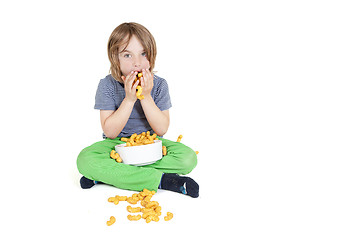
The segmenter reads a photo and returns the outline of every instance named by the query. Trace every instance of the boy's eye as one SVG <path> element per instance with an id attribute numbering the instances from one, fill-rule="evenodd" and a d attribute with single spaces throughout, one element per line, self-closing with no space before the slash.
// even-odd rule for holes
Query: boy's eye
<path id="1" fill-rule="evenodd" d="M 140 55 L 145 56 L 146 56 L 146 52 L 144 52 Z"/>
<path id="2" fill-rule="evenodd" d="M 130 56 L 130 54 L 125 54 L 124 56 L 125 58 L 129 58 Z"/>

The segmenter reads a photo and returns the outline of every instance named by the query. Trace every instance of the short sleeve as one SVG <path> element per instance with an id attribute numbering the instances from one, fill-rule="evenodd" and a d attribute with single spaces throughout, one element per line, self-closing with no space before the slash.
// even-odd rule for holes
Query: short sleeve
<path id="1" fill-rule="evenodd" d="M 95 98 L 95 104 L 94 108 L 96 109 L 103 110 L 116 110 L 116 106 L 114 96 L 114 87 L 111 83 L 107 78 L 105 78 L 100 80 L 97 90 Z"/>
<path id="2" fill-rule="evenodd" d="M 159 84 L 156 90 L 155 94 L 154 101 L 158 108 L 162 111 L 167 110 L 172 107 L 169 91 L 168 85 L 165 79 L 160 78 Z"/>

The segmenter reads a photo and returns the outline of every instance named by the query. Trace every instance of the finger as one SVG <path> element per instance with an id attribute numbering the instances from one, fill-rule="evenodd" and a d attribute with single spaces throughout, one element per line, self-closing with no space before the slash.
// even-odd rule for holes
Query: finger
<path id="1" fill-rule="evenodd" d="M 136 91 L 136 88 L 139 84 L 139 80 L 137 80 L 132 87 L 132 90 L 135 91 Z"/>
<path id="2" fill-rule="evenodd" d="M 148 83 L 149 80 L 151 80 L 151 74 L 149 70 L 148 69 L 144 69 L 144 73 L 145 81 Z"/>
<path id="3" fill-rule="evenodd" d="M 145 77 L 146 75 L 146 78 L 149 78 L 149 70 L 147 69 L 143 69 L 143 73 Z"/>
<path id="4" fill-rule="evenodd" d="M 145 88 L 148 84 L 148 78 L 147 77 L 143 77 L 142 82 L 142 83 Z"/>
<path id="5" fill-rule="evenodd" d="M 134 72 L 131 72 L 131 73 L 127 75 L 126 80 L 125 80 L 127 84 L 129 84 L 133 82 L 136 76 Z"/>
<path id="6" fill-rule="evenodd" d="M 149 69 L 146 69 L 147 75 L 149 80 L 153 80 L 153 75 Z"/>
<path id="7" fill-rule="evenodd" d="M 130 79 L 134 80 L 136 78 L 137 74 L 136 70 L 135 73 L 133 70 L 130 75 Z"/>

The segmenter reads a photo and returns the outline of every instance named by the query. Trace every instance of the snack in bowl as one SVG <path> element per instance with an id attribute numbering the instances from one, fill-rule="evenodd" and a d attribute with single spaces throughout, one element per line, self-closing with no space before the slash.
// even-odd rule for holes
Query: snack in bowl
<path id="1" fill-rule="evenodd" d="M 147 133 L 143 132 L 140 134 L 139 135 L 135 133 L 129 138 L 122 138 L 119 140 L 126 142 L 126 147 L 133 146 L 145 145 L 149 144 L 154 143 L 154 140 L 158 140 L 157 136 L 155 133 L 152 135 L 151 136 L 149 131 L 145 132 Z"/>
<path id="2" fill-rule="evenodd" d="M 124 164 L 139 166 L 148 165 L 154 163 L 159 160 L 163 157 L 162 150 L 162 141 L 158 140 L 156 134 L 150 135 L 150 131 L 139 134 L 134 134 L 129 138 L 121 138 L 121 142 L 122 141 L 126 142 L 115 146 L 115 151 L 119 154 Z"/>

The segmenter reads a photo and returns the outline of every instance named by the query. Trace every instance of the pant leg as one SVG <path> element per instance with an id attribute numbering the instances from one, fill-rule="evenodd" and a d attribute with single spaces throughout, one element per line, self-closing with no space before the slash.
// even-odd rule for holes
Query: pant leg
<path id="1" fill-rule="evenodd" d="M 79 172 L 87 178 L 105 183 L 114 186 L 118 188 L 136 191 L 141 191 L 145 188 L 156 191 L 160 183 L 162 175 L 162 171 L 151 167 L 140 167 L 117 163 L 117 162 L 110 158 L 110 154 L 111 150 L 114 150 L 115 145 L 123 143 L 118 138 L 114 139 L 107 139 L 97 142 L 81 151 L 77 159 L 77 165 Z"/>
<path id="2" fill-rule="evenodd" d="M 144 166 L 146 168 L 154 168 L 159 170 L 165 173 L 176 173 L 184 175 L 189 173 L 196 167 L 197 163 L 197 156 L 195 152 L 189 147 L 181 143 L 168 140 L 163 138 L 159 138 L 162 142 L 163 146 L 166 146 L 167 150 L 167 155 L 160 160 L 153 164 Z"/>

